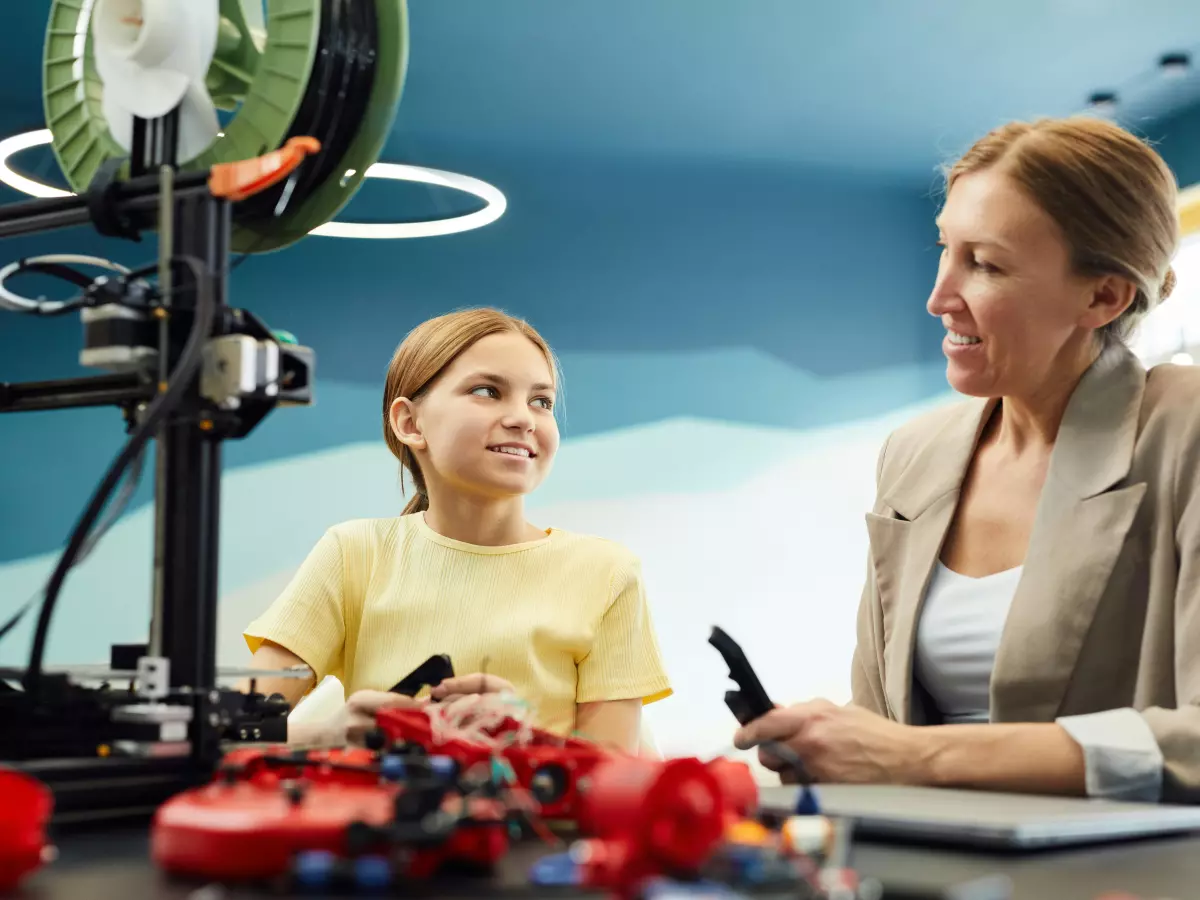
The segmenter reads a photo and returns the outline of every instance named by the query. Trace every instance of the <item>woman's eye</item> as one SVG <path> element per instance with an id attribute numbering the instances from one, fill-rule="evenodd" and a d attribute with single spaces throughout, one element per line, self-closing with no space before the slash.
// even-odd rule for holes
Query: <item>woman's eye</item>
<path id="1" fill-rule="evenodd" d="M 536 404 L 541 404 L 545 409 L 550 410 L 553 408 L 553 402 L 550 398 L 540 397 L 532 401 Z"/>
<path id="2" fill-rule="evenodd" d="M 488 396 L 494 398 L 499 398 L 499 392 L 494 386 L 484 385 L 472 389 L 471 393 L 483 396 Z M 484 394 L 480 394 L 480 392 L 485 392 Z"/>

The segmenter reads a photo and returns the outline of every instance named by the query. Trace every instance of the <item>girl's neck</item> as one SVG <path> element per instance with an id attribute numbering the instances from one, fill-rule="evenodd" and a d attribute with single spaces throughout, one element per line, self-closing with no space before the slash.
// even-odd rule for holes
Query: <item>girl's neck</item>
<path id="1" fill-rule="evenodd" d="M 480 546 L 502 546 L 526 542 L 544 537 L 545 533 L 526 521 L 522 499 L 518 497 L 501 501 L 467 498 L 430 497 L 429 509 L 424 512 L 424 519 L 429 528 L 446 538 Z"/>

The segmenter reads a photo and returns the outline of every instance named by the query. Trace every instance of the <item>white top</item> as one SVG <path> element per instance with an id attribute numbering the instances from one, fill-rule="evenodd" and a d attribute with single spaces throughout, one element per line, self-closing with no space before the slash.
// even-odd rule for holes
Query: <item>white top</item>
<path id="1" fill-rule="evenodd" d="M 919 627 L 915 675 L 936 704 L 947 723 L 985 722 L 989 720 L 989 691 L 991 675 L 1002 632 L 1022 571 L 1022 566 L 980 578 L 965 576 L 951 570 L 939 561 L 930 581 Z"/>
<path id="2" fill-rule="evenodd" d="M 939 561 L 929 583 L 918 626 L 914 675 L 937 706 L 947 724 L 990 721 L 990 681 L 1005 622 L 1020 580 L 1021 566 L 977 579 L 952 571 Z M 1056 719 L 1084 751 L 1088 796 L 1155 802 L 1161 797 L 1163 755 L 1145 719 L 1131 707 Z"/>

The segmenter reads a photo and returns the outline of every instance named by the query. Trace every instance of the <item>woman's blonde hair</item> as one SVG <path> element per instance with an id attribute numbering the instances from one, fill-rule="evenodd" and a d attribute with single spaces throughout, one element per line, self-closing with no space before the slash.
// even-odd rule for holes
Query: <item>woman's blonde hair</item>
<path id="1" fill-rule="evenodd" d="M 1146 143 L 1115 124 L 1094 117 L 1082 116 L 1009 123 L 983 136 L 946 172 L 947 193 L 960 176 L 998 166 L 1058 224 L 1068 245 L 1075 270 L 1083 276 L 1118 275 L 1128 279 L 1138 289 L 1134 300 L 1118 318 L 1100 330 L 1103 342 L 1127 341 L 1143 317 L 1172 292 L 1176 280 L 1170 264 L 1179 244 L 1178 189 L 1174 175 L 1159 154 Z"/>
<path id="2" fill-rule="evenodd" d="M 544 354 L 556 388 L 561 379 L 556 358 L 549 345 L 536 330 L 525 321 L 493 308 L 473 308 L 454 312 L 425 321 L 412 330 L 398 346 L 389 365 L 384 389 L 382 411 L 385 442 L 402 466 L 410 474 L 416 492 L 404 509 L 405 514 L 428 510 L 425 480 L 413 451 L 397 438 L 391 427 L 390 410 L 394 400 L 402 397 L 415 400 L 428 390 L 445 369 L 470 347 L 485 336 L 501 333 L 517 333 L 529 339 Z"/>

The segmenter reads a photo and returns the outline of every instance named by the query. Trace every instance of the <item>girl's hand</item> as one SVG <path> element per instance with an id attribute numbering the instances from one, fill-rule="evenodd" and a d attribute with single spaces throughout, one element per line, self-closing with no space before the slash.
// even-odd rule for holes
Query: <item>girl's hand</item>
<path id="1" fill-rule="evenodd" d="M 376 727 L 375 712 L 385 708 L 420 708 L 425 702 L 394 693 L 370 690 L 361 690 L 352 694 L 338 712 L 324 723 L 317 738 L 319 743 L 330 746 L 363 745 L 366 733 Z"/>
<path id="2" fill-rule="evenodd" d="M 489 674 L 478 673 L 446 679 L 431 689 L 430 696 L 433 700 L 446 703 L 451 703 L 467 695 L 495 693 L 516 693 L 513 685 L 505 679 Z"/>

